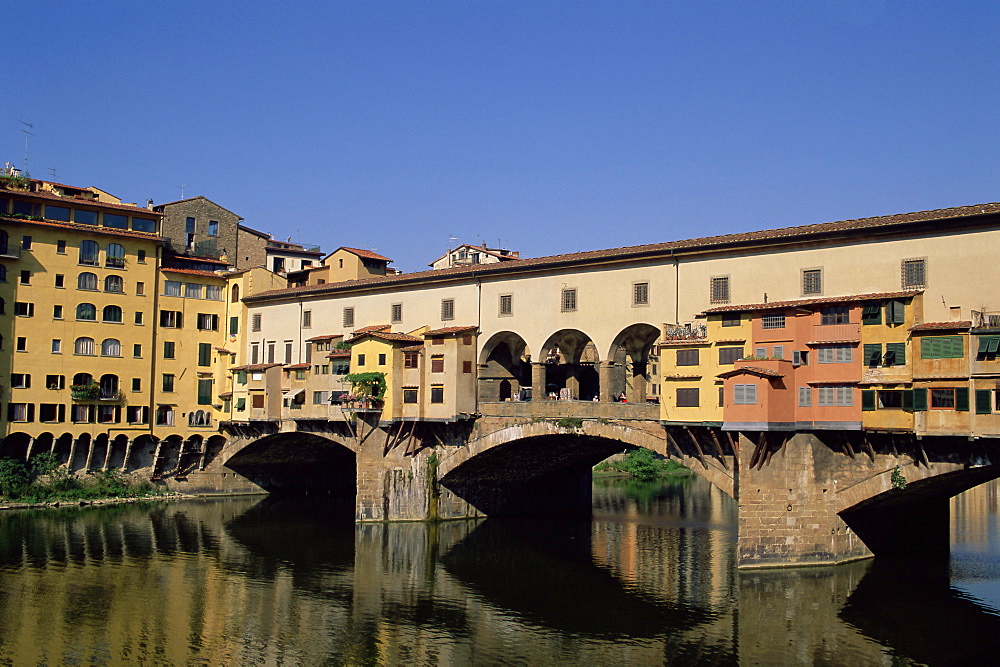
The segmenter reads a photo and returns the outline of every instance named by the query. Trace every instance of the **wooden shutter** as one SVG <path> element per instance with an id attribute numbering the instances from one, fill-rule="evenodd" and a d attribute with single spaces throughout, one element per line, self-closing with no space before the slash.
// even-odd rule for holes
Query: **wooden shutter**
<path id="1" fill-rule="evenodd" d="M 989 390 L 977 390 L 975 392 L 975 406 L 976 414 L 991 414 L 992 392 Z"/>
<path id="2" fill-rule="evenodd" d="M 876 395 L 875 390 L 861 390 L 862 400 L 862 411 L 874 411 L 876 408 Z"/>
<path id="3" fill-rule="evenodd" d="M 913 411 L 927 411 L 927 388 L 916 388 L 912 390 L 912 407 Z"/>
<path id="4" fill-rule="evenodd" d="M 955 407 L 956 411 L 969 411 L 970 405 L 969 387 L 957 387 L 955 390 Z"/>
<path id="5" fill-rule="evenodd" d="M 864 344 L 864 362 L 870 367 L 875 367 L 879 366 L 882 360 L 881 344 L 877 343 L 873 344 Z"/>

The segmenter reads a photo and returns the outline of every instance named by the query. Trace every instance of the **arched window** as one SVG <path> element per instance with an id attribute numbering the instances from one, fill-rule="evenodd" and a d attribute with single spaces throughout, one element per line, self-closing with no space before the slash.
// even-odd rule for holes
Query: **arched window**
<path id="1" fill-rule="evenodd" d="M 95 355 L 95 340 L 89 337 L 81 337 L 76 339 L 74 353 L 80 355 Z"/>
<path id="2" fill-rule="evenodd" d="M 96 321 L 96 308 L 93 304 L 87 303 L 82 303 L 77 306 L 76 313 L 76 318 L 79 320 Z"/>
<path id="3" fill-rule="evenodd" d="M 107 292 L 121 293 L 124 291 L 123 286 L 123 280 L 121 276 L 115 275 L 110 275 L 105 278 L 104 285 L 104 291 Z"/>
<path id="4" fill-rule="evenodd" d="M 81 290 L 97 290 L 97 278 L 96 274 L 89 272 L 81 272 L 78 276 L 77 288 Z"/>
<path id="5" fill-rule="evenodd" d="M 119 306 L 113 305 L 109 305 L 104 307 L 102 315 L 102 321 L 107 322 L 118 323 L 122 322 L 122 310 Z"/>
<path id="6" fill-rule="evenodd" d="M 85 240 L 81 242 L 79 252 L 79 263 L 84 265 L 95 266 L 99 266 L 99 257 L 100 247 L 96 242 L 89 240 Z"/>
<path id="7" fill-rule="evenodd" d="M 231 302 L 236 304 L 239 300 L 239 286 L 236 284 L 234 284 L 231 289 Z"/>
<path id="8" fill-rule="evenodd" d="M 118 398 L 118 388 L 119 384 L 118 377 L 112 374 L 104 374 L 100 380 L 100 399 L 113 399 Z"/>
<path id="9" fill-rule="evenodd" d="M 74 376 L 72 384 L 84 386 L 93 384 L 93 378 L 91 374 L 87 373 L 78 373 Z"/>
<path id="10" fill-rule="evenodd" d="M 173 425 L 174 419 L 174 412 L 172 406 L 162 405 L 156 409 L 156 425 Z"/>
<path id="11" fill-rule="evenodd" d="M 211 422 L 209 413 L 206 411 L 198 410 L 193 412 L 189 413 L 189 426 L 208 426 Z"/>
<path id="12" fill-rule="evenodd" d="M 115 243 L 109 243 L 106 249 L 106 259 L 105 266 L 113 268 L 125 268 L 125 250 L 122 245 Z"/>
<path id="13" fill-rule="evenodd" d="M 121 345 L 119 340 L 111 338 L 103 340 L 101 347 L 101 356 L 116 357 L 121 357 Z"/>

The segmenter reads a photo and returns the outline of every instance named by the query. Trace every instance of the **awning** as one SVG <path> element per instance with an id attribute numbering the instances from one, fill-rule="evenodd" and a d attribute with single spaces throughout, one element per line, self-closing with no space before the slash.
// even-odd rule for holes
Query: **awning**
<path id="1" fill-rule="evenodd" d="M 300 388 L 296 389 L 292 389 L 284 392 L 283 395 L 284 398 L 293 398 L 304 392 L 304 388 Z"/>

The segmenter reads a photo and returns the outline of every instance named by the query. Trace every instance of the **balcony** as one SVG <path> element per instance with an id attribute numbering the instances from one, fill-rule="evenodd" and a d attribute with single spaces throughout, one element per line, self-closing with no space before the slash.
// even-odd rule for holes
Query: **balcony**
<path id="1" fill-rule="evenodd" d="M 122 390 L 101 388 L 98 399 L 105 402 L 115 402 L 124 400 L 125 396 Z"/>
<path id="2" fill-rule="evenodd" d="M 844 342 L 859 342 L 861 338 L 860 333 L 860 329 L 861 325 L 857 323 L 846 323 L 848 324 L 818 325 L 813 327 L 812 338 L 808 344 L 820 344 Z"/>
<path id="3" fill-rule="evenodd" d="M 11 259 L 17 259 L 20 257 L 21 249 L 21 244 L 7 242 L 7 243 L 0 245 L 0 258 Z"/>

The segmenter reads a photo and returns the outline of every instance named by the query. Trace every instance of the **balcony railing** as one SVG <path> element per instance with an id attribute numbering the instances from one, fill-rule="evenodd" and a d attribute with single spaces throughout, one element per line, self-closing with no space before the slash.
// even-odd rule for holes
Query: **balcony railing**
<path id="1" fill-rule="evenodd" d="M 21 248 L 21 244 L 8 242 L 5 244 L 0 245 L 0 258 L 18 259 L 20 256 Z"/>
<path id="2" fill-rule="evenodd" d="M 860 341 L 860 324 L 856 323 L 846 323 L 848 324 L 817 325 L 813 327 L 812 341 L 817 343 L 832 342 L 847 342 Z"/>

